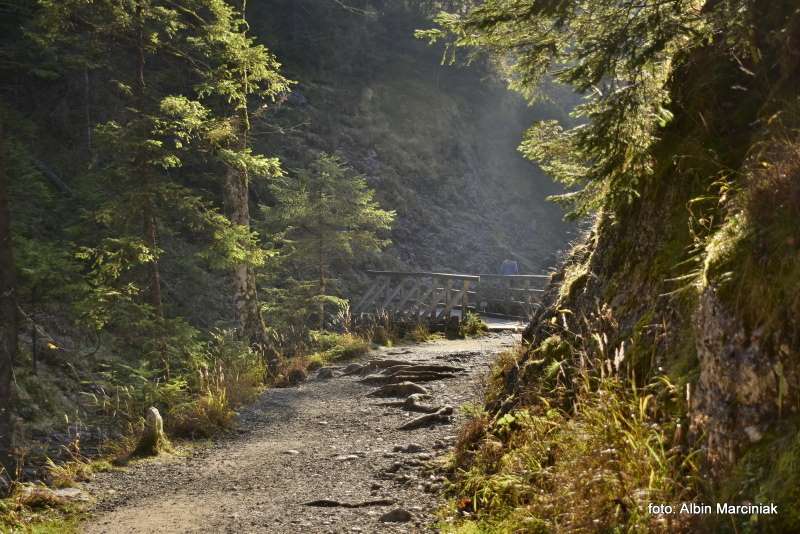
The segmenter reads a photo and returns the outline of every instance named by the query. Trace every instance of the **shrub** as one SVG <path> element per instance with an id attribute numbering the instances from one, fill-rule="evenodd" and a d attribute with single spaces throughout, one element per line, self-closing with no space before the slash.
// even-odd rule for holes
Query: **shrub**
<path id="1" fill-rule="evenodd" d="M 486 335 L 488 332 L 488 327 L 482 320 L 479 315 L 469 312 L 467 312 L 465 319 L 461 323 L 459 329 L 459 333 L 461 337 L 480 337 Z"/>
<path id="2" fill-rule="evenodd" d="M 418 343 L 422 343 L 430 340 L 435 338 L 436 336 L 433 334 L 425 323 L 418 323 L 406 333 L 406 337 L 413 342 Z"/>
<path id="3" fill-rule="evenodd" d="M 283 362 L 278 372 L 274 385 L 280 388 L 296 386 L 307 379 L 307 372 L 310 359 L 305 357 L 297 357 Z"/>
<path id="4" fill-rule="evenodd" d="M 392 340 L 387 329 L 383 325 L 378 325 L 373 329 L 371 338 L 373 342 L 379 345 L 387 346 L 391 346 Z"/>
<path id="5" fill-rule="evenodd" d="M 197 384 L 198 394 L 193 400 L 171 407 L 168 413 L 168 425 L 173 434 L 194 437 L 199 436 L 208 437 L 223 429 L 231 427 L 234 419 L 234 413 L 228 391 L 231 384 L 227 383 L 224 369 L 220 362 L 210 368 L 201 368 L 198 372 Z"/>
<path id="6" fill-rule="evenodd" d="M 332 361 L 353 358 L 366 353 L 369 349 L 369 345 L 366 340 L 359 336 L 350 333 L 314 332 L 311 335 L 313 346 L 318 352 L 314 355 L 324 363 Z"/>

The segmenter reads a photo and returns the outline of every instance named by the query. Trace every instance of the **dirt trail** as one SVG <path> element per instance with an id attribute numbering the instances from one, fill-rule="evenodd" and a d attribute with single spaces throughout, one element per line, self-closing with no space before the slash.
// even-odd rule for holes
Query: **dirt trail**
<path id="1" fill-rule="evenodd" d="M 341 370 L 328 380 L 314 376 L 296 388 L 268 390 L 256 404 L 241 412 L 239 434 L 222 440 L 187 457 L 170 456 L 132 464 L 126 471 L 99 475 L 87 488 L 98 498 L 92 519 L 82 526 L 86 533 L 261 532 L 287 534 L 374 532 L 387 533 L 430 532 L 441 480 L 425 466 L 452 446 L 460 419 L 458 406 L 479 398 L 481 381 L 493 357 L 515 342 L 512 334 L 497 334 L 477 340 L 441 341 L 374 351 L 359 362 L 388 359 L 464 368 L 453 377 L 420 384 L 430 391 L 431 397 L 420 402 L 435 407 L 449 405 L 456 408 L 452 421 L 414 430 L 397 430 L 400 426 L 423 414 L 406 412 L 403 407 L 381 405 L 402 399 L 367 397 L 380 386 L 362 384 L 363 375 L 341 376 Z M 322 499 L 360 508 L 313 506 L 304 504 Z M 411 514 L 396 513 L 403 522 L 383 522 L 382 515 L 400 509 Z M 399 452 L 394 449 L 410 445 L 415 452 Z"/>

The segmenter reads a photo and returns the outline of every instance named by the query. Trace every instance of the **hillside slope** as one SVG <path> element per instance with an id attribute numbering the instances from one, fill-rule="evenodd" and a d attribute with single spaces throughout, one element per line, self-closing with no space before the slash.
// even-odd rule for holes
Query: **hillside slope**
<path id="1" fill-rule="evenodd" d="M 250 18 L 254 30 L 284 62 L 288 76 L 300 82 L 277 116 L 282 129 L 262 136 L 268 152 L 280 154 L 289 170 L 303 165 L 314 151 L 337 152 L 366 177 L 382 204 L 399 212 L 392 237 L 397 264 L 420 269 L 445 269 L 466 272 L 495 272 L 503 258 L 517 259 L 525 271 L 537 271 L 551 266 L 570 236 L 571 226 L 564 223 L 561 210 L 544 199 L 561 191 L 560 187 L 516 151 L 520 136 L 534 119 L 563 118 L 572 101 L 529 108 L 522 98 L 506 90 L 485 64 L 471 69 L 441 66 L 442 52 L 414 38 L 414 30 L 428 25 L 421 2 L 399 3 L 368 2 L 370 13 L 350 12 L 333 2 L 271 0 L 253 5 Z"/>

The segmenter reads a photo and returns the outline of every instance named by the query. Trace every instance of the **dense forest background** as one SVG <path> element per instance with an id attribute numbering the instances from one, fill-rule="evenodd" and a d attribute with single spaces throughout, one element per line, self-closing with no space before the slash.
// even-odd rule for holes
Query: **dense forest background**
<path id="1" fill-rule="evenodd" d="M 524 271 L 540 271 L 551 265 L 572 231 L 559 208 L 544 199 L 563 190 L 517 152 L 518 138 L 534 118 L 567 118 L 576 98 L 564 90 L 536 108 L 506 90 L 492 63 L 478 60 L 472 68 L 441 66 L 443 49 L 429 46 L 412 35 L 443 5 L 427 2 L 264 1 L 243 5 L 216 0 L 179 2 L 45 2 L 7 0 L 0 3 L 0 105 L 3 201 L 8 207 L 11 228 L 1 228 L 10 255 L 4 256 L 4 351 L 1 383 L 3 450 L 23 460 L 20 464 L 5 456 L 4 464 L 23 479 L 47 478 L 46 460 L 94 454 L 122 436 L 138 434 L 147 405 L 161 408 L 170 435 L 208 435 L 231 424 L 235 407 L 253 398 L 264 384 L 291 384 L 328 359 L 365 350 L 370 339 L 349 334 L 348 300 L 364 288 L 366 267 L 494 273 L 504 259 L 516 259 Z"/>
<path id="2" fill-rule="evenodd" d="M 334 2 L 304 1 L 294 2 L 260 2 L 251 6 L 252 26 L 285 64 L 288 77 L 299 81 L 287 107 L 277 114 L 282 134 L 265 136 L 265 146 L 283 158 L 288 168 L 302 166 L 311 149 L 340 152 L 370 183 L 382 204 L 398 211 L 389 252 L 407 266 L 468 272 L 496 272 L 502 258 L 518 259 L 524 271 L 540 271 L 553 264 L 555 251 L 563 248 L 569 227 L 562 223 L 563 211 L 542 199 L 563 190 L 517 152 L 517 144 L 534 119 L 565 118 L 578 99 L 566 90 L 552 90 L 554 98 L 531 108 L 522 97 L 508 91 L 493 66 L 484 60 L 472 66 L 442 65 L 443 49 L 414 38 L 414 30 L 431 25 L 428 18 L 439 6 L 424 2 L 365 2 L 355 11 L 344 10 Z"/>

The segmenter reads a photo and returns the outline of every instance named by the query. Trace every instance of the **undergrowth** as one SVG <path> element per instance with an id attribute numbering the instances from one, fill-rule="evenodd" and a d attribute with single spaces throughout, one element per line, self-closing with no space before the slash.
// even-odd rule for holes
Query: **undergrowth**
<path id="1" fill-rule="evenodd" d="M 451 480 L 448 505 L 442 512 L 442 529 L 449 533 L 585 532 L 665 532 L 687 528 L 687 516 L 656 516 L 649 513 L 648 504 L 692 501 L 701 485 L 698 454 L 686 444 L 684 391 L 659 371 L 646 380 L 636 378 L 638 364 L 632 354 L 625 354 L 630 340 L 620 333 L 620 326 L 609 308 L 601 306 L 587 318 L 561 317 L 544 325 L 542 339 L 534 346 L 519 346 L 500 355 L 489 375 L 486 391 L 486 409 L 471 407 L 450 462 Z"/>
<path id="2" fill-rule="evenodd" d="M 675 424 L 660 410 L 657 397 L 677 393 L 663 378 L 642 388 L 631 387 L 617 376 L 595 377 L 585 368 L 574 376 L 573 382 L 579 390 L 570 411 L 551 405 L 544 390 L 538 405 L 522 407 L 492 419 L 485 413 L 477 413 L 463 429 L 453 461 L 455 472 L 446 531 L 461 533 L 478 532 L 493 533 L 587 531 L 666 532 L 678 527 L 679 520 L 648 515 L 648 504 L 654 502 L 681 502 L 691 500 L 693 483 L 698 471 L 694 455 L 687 453 L 675 439 Z"/>
<path id="3" fill-rule="evenodd" d="M 467 312 L 465 319 L 460 323 L 459 330 L 459 335 L 462 337 L 479 337 L 485 335 L 488 331 L 488 327 L 481 319 L 480 315 L 469 312 Z"/>
<path id="4" fill-rule="evenodd" d="M 56 534 L 70 534 L 79 532 L 78 526 L 82 516 L 82 511 L 80 507 L 70 503 L 56 495 L 45 486 L 29 484 L 18 484 L 13 487 L 10 497 L 0 500 L 0 532 L 7 533 Z"/>

